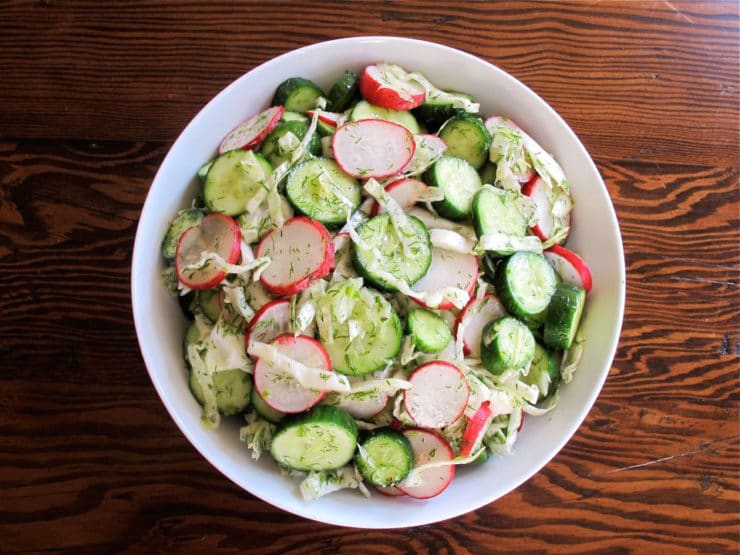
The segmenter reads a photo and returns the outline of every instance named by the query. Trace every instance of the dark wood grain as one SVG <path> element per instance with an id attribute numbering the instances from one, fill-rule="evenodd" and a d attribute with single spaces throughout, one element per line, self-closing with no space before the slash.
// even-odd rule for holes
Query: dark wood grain
<path id="1" fill-rule="evenodd" d="M 51 1 L 0 3 L 0 305 L 0 553 L 384 553 L 737 553 L 740 546 L 740 406 L 739 398 L 740 338 L 739 29 L 737 2 L 351 2 L 219 2 L 211 4 L 157 0 L 134 2 Z M 153 175 L 177 133 L 209 98 L 241 73 L 278 54 L 318 40 L 361 34 L 394 34 L 434 40 L 472 52 L 504 68 L 539 92 L 575 129 L 595 159 L 614 203 L 623 235 L 628 276 L 624 330 L 607 383 L 584 424 L 557 457 L 526 484 L 488 507 L 437 525 L 390 531 L 360 531 L 318 524 L 284 513 L 240 490 L 211 467 L 180 434 L 153 390 L 137 347 L 130 306 L 130 260 L 137 219 Z"/>

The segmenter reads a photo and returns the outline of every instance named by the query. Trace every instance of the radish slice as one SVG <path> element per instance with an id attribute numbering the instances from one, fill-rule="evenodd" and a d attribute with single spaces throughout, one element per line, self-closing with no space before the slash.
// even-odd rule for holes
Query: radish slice
<path id="1" fill-rule="evenodd" d="M 471 295 L 477 282 L 478 270 L 478 260 L 476 256 L 433 247 L 431 264 L 427 272 L 411 289 L 416 293 L 429 293 L 442 290 L 446 288 L 458 288 L 464 290 Z M 413 299 L 417 303 L 430 308 L 445 310 L 453 308 L 454 304 L 450 301 L 433 295 L 424 301 Z"/>
<path id="2" fill-rule="evenodd" d="M 332 137 L 332 148 L 336 161 L 346 173 L 359 178 L 383 178 L 393 176 L 406 166 L 413 156 L 416 147 L 413 136 L 405 127 L 389 121 L 377 119 L 363 119 L 346 123 L 338 128 Z"/>
<path id="3" fill-rule="evenodd" d="M 284 113 L 285 108 L 279 105 L 270 107 L 262 112 L 253 116 L 239 125 L 226 136 L 221 143 L 218 150 L 219 154 L 232 150 L 238 149 L 249 150 L 259 145 L 262 141 L 275 127 Z"/>
<path id="4" fill-rule="evenodd" d="M 254 384 L 260 397 L 272 408 L 285 413 L 298 413 L 309 409 L 321 400 L 325 395 L 327 391 L 317 391 L 304 388 L 290 375 L 257 358 L 254 368 Z M 322 369 L 331 372 L 331 363 L 328 355 L 322 344 L 307 336 L 286 334 L 278 337 L 271 343 L 284 355 L 299 361 L 308 366 Z"/>
<path id="5" fill-rule="evenodd" d="M 256 341 L 262 343 L 270 343 L 277 337 L 290 331 L 290 300 L 286 299 L 276 299 L 264 305 L 254 316 L 247 325 L 245 336 L 245 344 L 248 353 L 251 344 Z"/>
<path id="6" fill-rule="evenodd" d="M 307 288 L 313 280 L 322 278 L 328 274 L 332 266 L 334 250 L 328 231 L 321 223 L 305 217 L 296 217 L 289 220 L 280 228 L 273 229 L 264 236 L 258 245 L 255 253 L 257 257 L 271 257 L 271 263 L 266 267 L 261 276 L 261 282 L 270 293 L 282 296 L 293 295 Z"/>
<path id="7" fill-rule="evenodd" d="M 337 126 L 339 121 L 345 116 L 341 113 L 331 112 L 321 110 L 318 115 L 319 120 L 325 123 L 333 126 Z M 316 111 L 312 110 L 308 110 L 306 113 L 308 116 L 313 117 Z"/>
<path id="8" fill-rule="evenodd" d="M 397 497 L 407 495 L 396 486 L 382 486 L 375 488 L 378 492 L 384 495 L 392 497 Z"/>
<path id="9" fill-rule="evenodd" d="M 450 464 L 425 469 L 418 472 L 412 471 L 405 481 L 396 486 L 400 491 L 414 498 L 425 499 L 433 497 L 441 493 L 450 483 L 454 475 L 455 466 Z M 414 456 L 414 469 L 428 463 L 452 461 L 454 457 L 453 451 L 450 445 L 438 432 L 414 428 L 402 431 L 410 442 Z"/>
<path id="10" fill-rule="evenodd" d="M 552 205 L 547 193 L 547 187 L 544 181 L 538 176 L 525 184 L 521 192 L 532 200 L 535 211 L 535 225 L 530 228 L 532 232 L 543 241 L 547 241 L 550 237 L 555 229 L 556 223 L 552 213 Z M 569 225 L 571 215 L 567 215 L 567 225 Z"/>
<path id="11" fill-rule="evenodd" d="M 385 186 L 385 190 L 389 195 L 404 211 L 415 205 L 420 199 L 422 194 L 430 188 L 421 181 L 411 178 L 402 178 L 391 183 Z M 375 201 L 372 208 L 372 214 L 374 217 L 385 210 Z"/>
<path id="12" fill-rule="evenodd" d="M 409 110 L 422 105 L 426 97 L 425 89 L 419 84 L 408 79 L 403 78 L 405 73 L 400 68 L 383 64 L 371 64 L 365 68 L 359 79 L 359 89 L 362 96 L 371 103 L 384 108 L 395 110 Z"/>
<path id="13" fill-rule="evenodd" d="M 508 118 L 501 116 L 491 116 L 485 120 L 484 124 L 487 129 L 492 135 L 495 134 L 497 128 L 504 127 L 508 127 L 520 133 L 525 133 L 518 125 Z M 525 173 L 517 176 L 518 181 L 523 184 L 530 182 L 536 175 L 536 170 L 532 167 Z"/>
<path id="14" fill-rule="evenodd" d="M 479 407 L 473 416 L 468 421 L 462 437 L 459 456 L 464 458 L 472 455 L 480 446 L 488 426 L 493 417 L 493 413 L 490 407 L 490 401 L 484 401 Z"/>
<path id="15" fill-rule="evenodd" d="M 359 419 L 367 419 L 377 416 L 387 405 L 390 395 L 386 393 L 380 392 L 370 396 L 359 398 L 351 398 L 343 400 L 338 405 L 347 411 L 353 417 Z"/>
<path id="16" fill-rule="evenodd" d="M 215 213 L 207 215 L 197 224 L 186 230 L 179 239 L 175 256 L 175 268 L 178 278 L 182 284 L 192 289 L 200 290 L 213 288 L 221 282 L 228 273 L 219 269 L 214 260 L 198 265 L 205 253 L 214 253 L 230 264 L 237 263 L 241 250 L 241 233 L 238 225 L 234 219 L 224 214 Z"/>
<path id="17" fill-rule="evenodd" d="M 592 285 L 592 277 L 589 268 L 582 258 L 572 251 L 559 245 L 554 245 L 543 253 L 557 273 L 564 281 L 583 287 L 587 293 L 590 292 Z"/>
<path id="18" fill-rule="evenodd" d="M 456 319 L 455 324 L 455 334 L 457 334 L 461 324 L 463 325 L 463 351 L 465 355 L 474 358 L 479 359 L 481 355 L 481 351 L 480 346 L 483 328 L 490 322 L 507 315 L 507 311 L 496 295 L 488 294 L 478 298 L 474 298 L 461 310 Z"/>
<path id="19" fill-rule="evenodd" d="M 464 410 L 469 398 L 469 388 L 464 375 L 455 365 L 445 361 L 437 360 L 420 365 L 412 372 L 408 379 L 412 387 L 404 392 L 404 407 L 415 423 L 422 427 L 438 429 L 446 426 L 458 419 Z"/>
<path id="20" fill-rule="evenodd" d="M 407 165 L 403 168 L 402 173 L 406 175 L 418 175 L 422 173 L 432 165 L 437 159 L 443 155 L 447 148 L 447 145 L 444 140 L 437 136 L 432 134 L 418 134 L 413 136 L 416 146 L 414 155 Z"/>

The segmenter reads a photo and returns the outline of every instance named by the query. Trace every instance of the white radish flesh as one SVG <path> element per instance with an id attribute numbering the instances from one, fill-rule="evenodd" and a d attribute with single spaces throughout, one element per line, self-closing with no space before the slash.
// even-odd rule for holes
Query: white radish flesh
<path id="1" fill-rule="evenodd" d="M 480 345 L 483 328 L 490 322 L 507 315 L 507 311 L 497 296 L 491 294 L 478 298 L 473 298 L 459 314 L 456 320 L 455 329 L 456 335 L 459 329 L 463 329 L 463 348 L 464 354 L 473 358 L 480 359 L 481 353 Z"/>
<path id="2" fill-rule="evenodd" d="M 564 281 L 583 287 L 587 293 L 591 290 L 592 284 L 592 278 L 590 270 L 584 260 L 578 255 L 572 251 L 559 245 L 555 245 L 542 253 L 554 268 L 556 272 Z"/>
<path id="3" fill-rule="evenodd" d="M 337 129 L 332 138 L 332 149 L 336 161 L 345 172 L 357 178 L 381 178 L 393 176 L 406 166 L 413 156 L 415 149 L 414 137 L 405 127 L 388 121 L 377 119 L 363 119 L 346 123 Z"/>
<path id="4" fill-rule="evenodd" d="M 303 217 L 289 219 L 281 228 L 274 229 L 263 237 L 256 250 L 256 257 L 269 257 L 271 262 L 262 273 L 260 279 L 269 292 L 276 295 L 293 295 L 307 288 L 313 280 L 321 278 L 328 274 L 333 263 L 333 248 L 328 231 L 319 222 Z"/>
<path id="5" fill-rule="evenodd" d="M 277 299 L 268 303 L 261 308 L 250 321 L 247 326 L 245 340 L 247 351 L 254 340 L 261 343 L 270 343 L 277 337 L 290 331 L 290 300 L 286 299 Z"/>
<path id="6" fill-rule="evenodd" d="M 426 91 L 421 85 L 406 77 L 407 75 L 400 67 L 384 64 L 371 64 L 366 67 L 360 77 L 359 88 L 363 98 L 376 105 L 384 108 L 396 110 L 409 110 L 420 106 L 426 98 Z"/>
<path id="7" fill-rule="evenodd" d="M 262 141 L 278 123 L 285 110 L 283 106 L 273 106 L 260 113 L 253 116 L 242 123 L 230 132 L 223 140 L 219 147 L 219 154 L 232 150 L 240 149 L 247 150 L 251 149 L 259 145 Z"/>
<path id="8" fill-rule="evenodd" d="M 410 208 L 420 201 L 421 195 L 429 189 L 426 184 L 419 180 L 411 178 L 402 178 L 391 183 L 385 186 L 385 190 L 388 194 L 404 211 Z M 373 208 L 372 215 L 377 215 L 385 210 L 375 201 Z"/>
<path id="9" fill-rule="evenodd" d="M 457 420 L 463 412 L 468 401 L 469 393 L 467 382 L 462 372 L 453 364 L 443 361 L 436 360 L 417 367 L 408 378 L 412 387 L 404 392 L 404 407 L 415 423 L 422 427 L 437 429 L 442 428 Z"/>
<path id="10" fill-rule="evenodd" d="M 327 391 L 317 391 L 304 388 L 294 377 L 259 358 L 254 366 L 254 384 L 259 394 L 268 405 L 277 410 L 286 413 L 298 413 L 307 410 L 320 401 Z M 330 359 L 322 345 L 313 339 L 305 336 L 282 335 L 271 344 L 279 349 L 280 353 L 309 367 L 331 371 Z"/>
<path id="11" fill-rule="evenodd" d="M 431 264 L 427 272 L 411 289 L 416 293 L 430 293 L 439 292 L 447 288 L 456 288 L 465 291 L 471 295 L 477 281 L 478 271 L 478 258 L 473 255 L 460 253 L 444 249 L 433 247 Z M 453 308 L 454 304 L 440 295 L 432 294 L 420 302 L 429 308 L 436 308 L 444 310 Z"/>
<path id="12" fill-rule="evenodd" d="M 450 464 L 423 469 L 417 472 L 413 470 L 407 479 L 396 487 L 405 494 L 418 499 L 426 499 L 438 495 L 444 491 L 450 483 L 454 475 L 455 466 Z M 447 441 L 436 432 L 430 430 L 414 429 L 409 429 L 402 432 L 410 442 L 414 456 L 414 468 L 430 463 L 453 461 L 454 456 L 453 450 Z"/>
<path id="13" fill-rule="evenodd" d="M 232 264 L 238 261 L 241 251 L 241 234 L 238 224 L 229 216 L 222 214 L 209 214 L 204 217 L 201 222 L 186 230 L 179 239 L 175 257 L 175 267 L 178 278 L 184 285 L 192 289 L 210 289 L 219 284 L 227 275 L 225 271 L 219 269 L 218 263 L 212 259 L 204 262 L 203 257 L 209 253 L 214 253 L 227 263 Z"/>
<path id="14" fill-rule="evenodd" d="M 532 232 L 543 241 L 547 241 L 552 235 L 556 227 L 556 222 L 553 216 L 553 206 L 548 194 L 547 185 L 545 181 L 540 177 L 536 177 L 525 185 L 522 189 L 522 193 L 531 198 L 535 212 L 535 223 L 531 228 Z M 570 217 L 568 215 L 567 222 L 569 224 Z"/>

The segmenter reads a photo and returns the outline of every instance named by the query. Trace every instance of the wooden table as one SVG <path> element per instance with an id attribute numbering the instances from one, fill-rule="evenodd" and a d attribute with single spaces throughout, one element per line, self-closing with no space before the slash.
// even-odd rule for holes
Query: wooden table
<path id="1" fill-rule="evenodd" d="M 0 530 L 0 553 L 485 553 L 502 552 L 623 553 L 737 553 L 740 545 L 738 370 L 739 335 L 738 260 L 739 186 L 738 4 L 734 2 L 643 1 L 535 2 L 227 2 L 10 0 L 0 3 Z M 180 434 L 155 393 L 138 350 L 129 298 L 130 259 L 137 218 L 155 171 L 178 133 L 207 100 L 240 74 L 281 53 L 316 41 L 363 34 L 402 35 L 444 43 L 473 53 L 505 69 L 539 93 L 568 121 L 590 151 L 607 184 L 621 225 L 628 269 L 627 302 L 622 339 L 606 385 L 584 424 L 560 454 L 528 483 L 488 507 L 440 524 L 405 530 L 367 532 L 322 525 L 281 512 L 237 488 L 209 465 Z"/>

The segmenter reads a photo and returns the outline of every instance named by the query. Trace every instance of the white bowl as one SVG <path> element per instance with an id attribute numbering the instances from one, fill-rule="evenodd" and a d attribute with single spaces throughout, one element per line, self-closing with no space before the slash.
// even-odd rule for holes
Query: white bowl
<path id="1" fill-rule="evenodd" d="M 605 186 L 591 158 L 572 130 L 544 100 L 506 72 L 472 55 L 433 43 L 394 37 L 358 37 L 320 43 L 286 53 L 246 73 L 222 91 L 197 114 L 171 148 L 153 182 L 142 211 L 136 237 L 132 266 L 132 302 L 137 334 L 142 354 L 154 385 L 171 416 L 194 447 L 223 474 L 250 493 L 286 511 L 325 523 L 364 528 L 395 528 L 427 524 L 455 517 L 492 502 L 522 484 L 554 457 L 579 427 L 596 399 L 611 366 L 621 329 L 625 290 L 624 258 L 617 220 Z M 195 174 L 201 165 L 212 158 L 222 137 L 238 123 L 267 106 L 278 83 L 291 76 L 305 76 L 327 88 L 345 68 L 359 69 L 375 61 L 395 62 L 409 70 L 420 71 L 438 87 L 471 93 L 479 99 L 482 113 L 507 115 L 530 133 L 563 167 L 570 182 L 574 199 L 574 228 L 567 245 L 580 253 L 590 266 L 594 281 L 582 326 L 586 339 L 585 352 L 573 381 L 562 389 L 558 407 L 546 416 L 527 419 L 512 456 L 499 456 L 478 467 L 459 468 L 450 487 L 437 497 L 426 501 L 373 495 L 369 501 L 355 490 L 340 491 L 309 503 L 300 499 L 297 480 L 282 476 L 268 455 L 256 462 L 238 438 L 238 422 L 227 422 L 214 432 L 200 425 L 200 409 L 188 389 L 181 347 L 186 322 L 175 301 L 159 282 L 163 264 L 159 252 L 160 241 L 176 211 L 188 205 L 198 189 Z"/>

